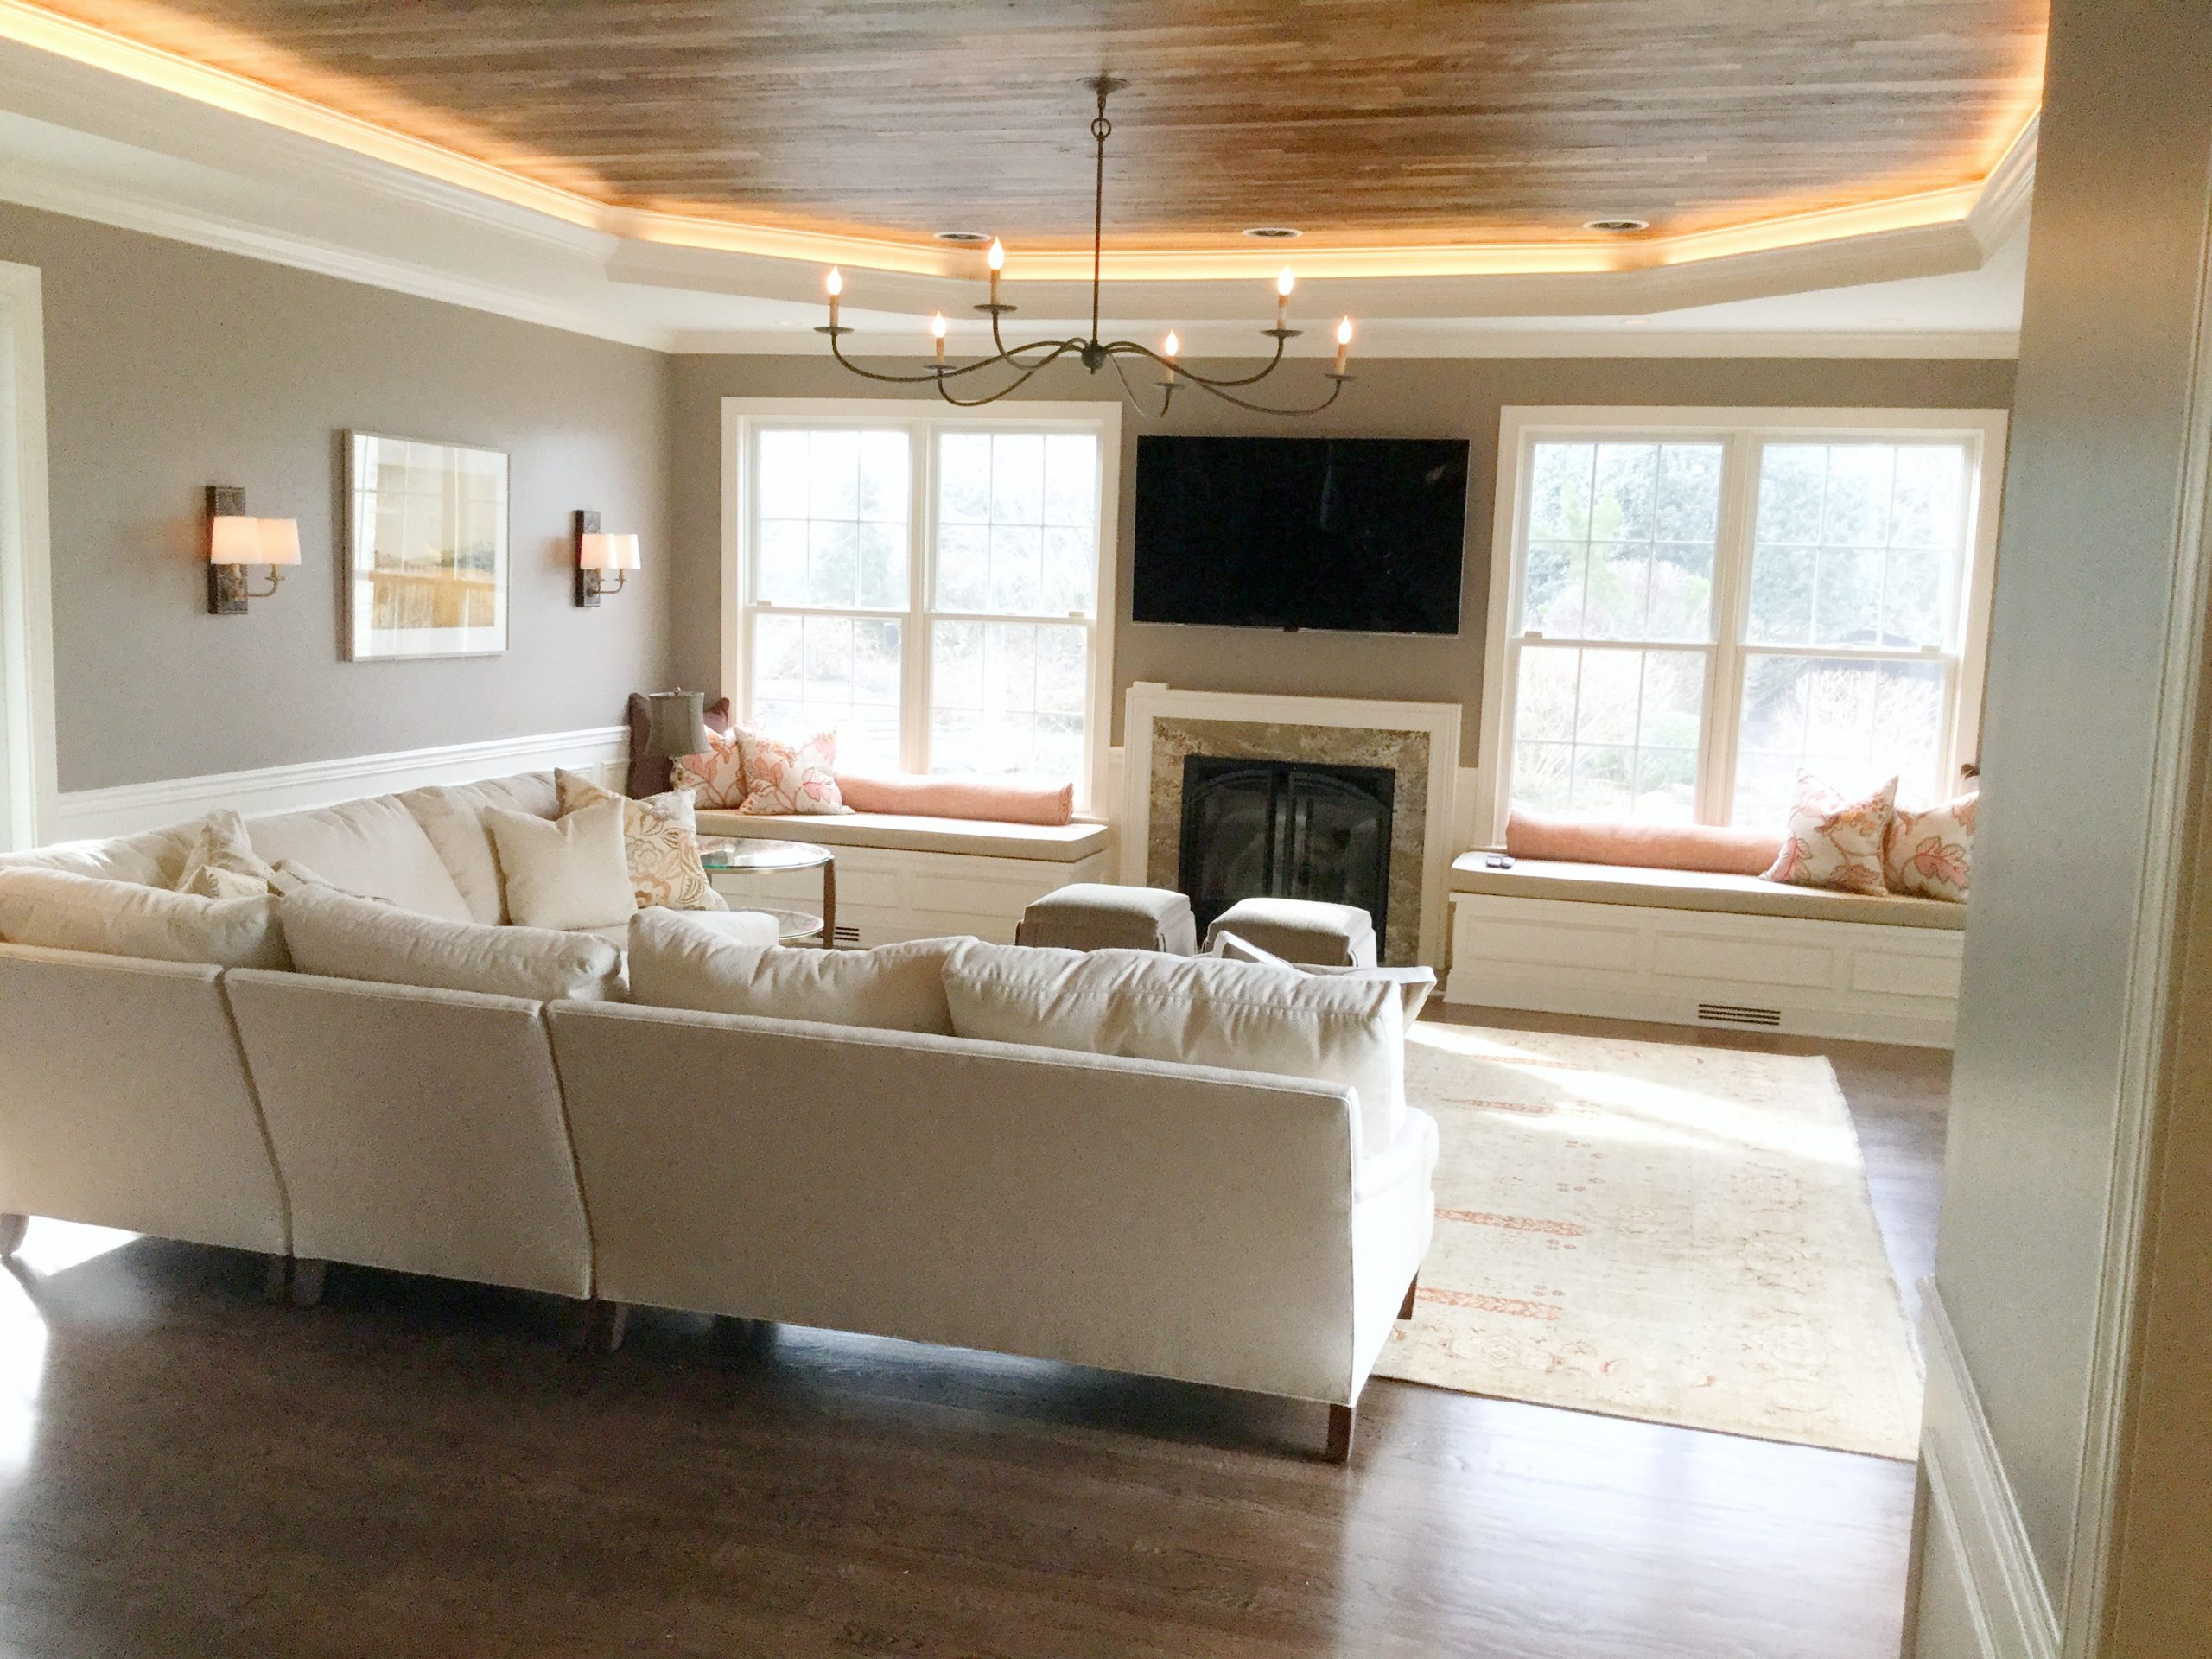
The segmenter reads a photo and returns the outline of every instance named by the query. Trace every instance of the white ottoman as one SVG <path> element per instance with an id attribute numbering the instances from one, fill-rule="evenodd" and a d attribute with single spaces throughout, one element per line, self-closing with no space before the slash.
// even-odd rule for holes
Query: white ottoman
<path id="1" fill-rule="evenodd" d="M 1027 905 L 1017 930 L 1016 943 L 1027 946 L 1059 947 L 1086 950 L 1112 948 L 1149 950 L 1179 956 L 1195 955 L 1197 944 L 1195 921 L 1187 896 L 1179 892 L 1148 887 L 1098 883 L 1074 883 L 1055 891 Z"/>
<path id="2" fill-rule="evenodd" d="M 1360 907 L 1279 897 L 1254 897 L 1237 901 L 1212 922 L 1206 935 L 1206 950 L 1212 950 L 1217 934 L 1230 931 L 1263 950 L 1292 963 L 1332 967 L 1374 967 L 1378 960 L 1376 937 L 1370 912 Z"/>

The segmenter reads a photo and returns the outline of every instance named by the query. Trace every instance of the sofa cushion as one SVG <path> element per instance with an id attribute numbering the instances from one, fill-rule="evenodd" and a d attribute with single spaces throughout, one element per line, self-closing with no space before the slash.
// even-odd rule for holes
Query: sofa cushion
<path id="1" fill-rule="evenodd" d="M 0 868 L 35 868 L 163 888 L 175 888 L 182 872 L 190 845 L 203 821 L 194 819 L 124 837 L 60 843 L 32 851 L 0 857 Z"/>
<path id="2" fill-rule="evenodd" d="M 1179 957 L 1135 950 L 1073 950 L 994 945 L 969 940 L 947 961 L 944 976 L 954 1033 L 963 1037 L 1199 1065 L 1349 1085 L 1357 1093 L 1363 1147 L 1371 1154 L 1387 1147 L 1404 1116 L 1404 1029 L 1399 990 L 1391 983 L 1335 976 L 1313 977 L 1289 970 L 1213 957 Z"/>
<path id="3" fill-rule="evenodd" d="M 530 813 L 550 820 L 560 815 L 553 773 L 540 771 L 462 785 L 431 786 L 407 791 L 396 798 L 423 829 L 464 899 L 472 919 L 493 925 L 507 921 L 499 864 L 483 812 L 486 806 Z"/>
<path id="4" fill-rule="evenodd" d="M 278 890 L 276 871 L 253 851 L 243 819 L 233 810 L 223 810 L 208 814 L 188 848 L 184 867 L 175 883 L 176 890 L 210 899 L 265 897 Z"/>
<path id="5" fill-rule="evenodd" d="M 620 950 L 603 939 L 565 931 L 442 920 L 339 892 L 327 886 L 308 885 L 287 893 L 279 903 L 295 966 L 300 972 L 334 977 L 547 1001 L 563 999 L 584 1001 L 620 1000 L 623 995 Z"/>
<path id="6" fill-rule="evenodd" d="M 779 947 L 773 918 L 741 911 L 710 918 L 654 909 L 640 912 L 630 924 L 631 1000 L 639 1005 L 948 1035 L 953 1031 L 944 980 L 944 965 L 961 939 L 930 939 L 884 945 L 862 951 Z M 733 935 L 750 921 L 765 925 L 765 938 L 749 944 Z"/>
<path id="7" fill-rule="evenodd" d="M 514 925 L 550 929 L 591 929 L 626 921 L 637 907 L 625 851 L 623 799 L 613 796 L 550 821 L 529 814 L 487 807 L 484 817 L 499 855 L 507 912 Z"/>
<path id="8" fill-rule="evenodd" d="M 219 899 L 58 870 L 16 865 L 0 868 L 0 939 L 9 943 L 144 959 L 282 969 L 289 964 L 276 900 L 269 896 Z"/>
<path id="9" fill-rule="evenodd" d="M 310 869 L 337 887 L 374 896 L 422 914 L 454 921 L 472 920 L 471 910 L 444 862 L 418 823 L 397 797 L 386 796 L 355 800 L 321 809 L 248 820 L 247 826 L 253 851 L 271 867 L 287 859 Z"/>

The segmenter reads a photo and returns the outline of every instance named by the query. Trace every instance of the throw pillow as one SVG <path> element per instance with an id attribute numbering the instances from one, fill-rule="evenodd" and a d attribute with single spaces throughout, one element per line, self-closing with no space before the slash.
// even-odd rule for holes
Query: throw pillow
<path id="1" fill-rule="evenodd" d="M 254 852 L 242 817 L 233 810 L 217 810 L 204 819 L 187 849 L 185 864 L 175 890 L 213 899 L 267 897 L 275 888 L 275 869 Z"/>
<path id="2" fill-rule="evenodd" d="M 692 791 L 697 807 L 711 810 L 742 810 L 748 791 L 744 753 L 736 731 L 727 734 L 711 734 L 710 749 L 702 753 L 677 759 L 671 766 L 671 784 L 674 789 Z"/>
<path id="3" fill-rule="evenodd" d="M 563 817 L 588 806 L 616 801 L 621 804 L 626 860 L 637 906 L 705 911 L 726 910 L 726 903 L 712 887 L 701 861 L 693 798 L 690 791 L 673 791 L 645 799 L 625 799 L 575 773 L 556 769 L 556 779 Z"/>
<path id="4" fill-rule="evenodd" d="M 1437 984 L 1434 969 L 1421 965 L 1362 967 L 1294 963 L 1232 931 L 1223 929 L 1215 933 L 1211 952 L 1213 957 L 1278 968 L 1301 974 L 1364 980 L 1394 985 L 1400 992 L 1403 1018 L 1408 1026 L 1419 1016 Z"/>
<path id="5" fill-rule="evenodd" d="M 1978 791 L 1920 811 L 1899 808 L 1894 814 L 1885 840 L 1884 867 L 1885 881 L 1891 891 L 1963 903 L 1968 896 L 1972 842 L 1978 802 Z"/>
<path id="6" fill-rule="evenodd" d="M 835 776 L 836 739 L 835 730 L 822 731 L 798 744 L 786 743 L 741 724 L 735 740 L 742 748 L 748 792 L 740 810 L 747 814 L 849 814 L 853 810 L 843 803 Z"/>
<path id="7" fill-rule="evenodd" d="M 416 914 L 379 901 L 358 898 L 317 883 L 289 892 L 280 902 L 288 939 L 297 940 L 292 963 L 298 971 L 325 976 L 545 1001 L 620 1001 L 623 995 L 620 953 L 613 944 L 589 935 L 527 927 L 450 921 Z"/>
<path id="8" fill-rule="evenodd" d="M 613 797 L 554 820 L 499 808 L 486 808 L 484 816 L 499 855 L 507 911 L 515 925 L 570 931 L 609 926 L 625 923 L 637 908 L 624 847 L 622 802 Z"/>
<path id="9" fill-rule="evenodd" d="M 1362 1146 L 1370 1156 L 1387 1149 L 1404 1121 L 1404 1024 L 1397 987 L 1375 980 L 1294 975 L 1276 968 L 1210 957 L 1180 957 L 1123 948 L 1091 950 L 993 945 L 973 940 L 963 942 L 945 963 L 943 980 L 956 1036 L 1211 1066 L 1351 1086 L 1355 1094 Z"/>
<path id="10" fill-rule="evenodd" d="M 1894 777 L 1867 796 L 1848 800 L 1808 773 L 1800 772 L 1797 798 L 1778 856 L 1764 877 L 1771 881 L 1878 896 L 1886 892 L 1882 853 L 1897 788 Z"/>
<path id="11" fill-rule="evenodd" d="M 268 895 L 218 900 L 162 888 L 35 867 L 0 867 L 0 942 L 153 960 L 281 969 L 289 966 L 276 900 Z"/>
<path id="12" fill-rule="evenodd" d="M 944 938 L 912 941 L 849 951 L 776 945 L 774 923 L 766 917 L 766 938 L 758 944 L 733 938 L 724 918 L 698 918 L 641 911 L 630 925 L 630 967 L 632 1001 L 646 1006 L 945 1035 L 953 1032 L 944 981 L 944 965 L 959 940 Z M 727 923 L 736 923 L 746 912 L 732 912 Z"/>

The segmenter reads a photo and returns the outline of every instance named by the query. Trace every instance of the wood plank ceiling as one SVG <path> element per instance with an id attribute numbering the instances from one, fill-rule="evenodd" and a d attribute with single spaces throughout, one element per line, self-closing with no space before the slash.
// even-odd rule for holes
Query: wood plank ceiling
<path id="1" fill-rule="evenodd" d="M 1114 99 L 1107 210 L 1109 246 L 1159 249 L 1242 245 L 1240 226 L 1288 224 L 1320 244 L 1379 246 L 1586 239 L 1585 220 L 1631 216 L 1677 233 L 1958 185 L 1985 175 L 2036 106 L 2047 0 L 48 0 L 47 9 L 611 204 L 779 226 L 922 238 L 944 229 L 983 229 L 1030 248 L 1086 245 L 1090 227 L 1088 75 L 1108 70 L 1133 82 Z"/>

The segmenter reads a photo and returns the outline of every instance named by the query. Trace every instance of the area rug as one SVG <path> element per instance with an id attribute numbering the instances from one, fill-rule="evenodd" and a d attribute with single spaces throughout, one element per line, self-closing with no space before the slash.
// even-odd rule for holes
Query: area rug
<path id="1" fill-rule="evenodd" d="M 1414 1319 L 1397 1325 L 1376 1374 L 1472 1393 L 1903 1459 L 1916 1455 L 1923 1374 L 1872 1211 L 1849 1113 L 1827 1060 L 1679 1045 L 1513 1033 L 1423 1022 L 1408 1036 L 1408 1100 L 1435 1117 L 1440 1132 L 1435 1238 L 1421 1274 Z"/>

